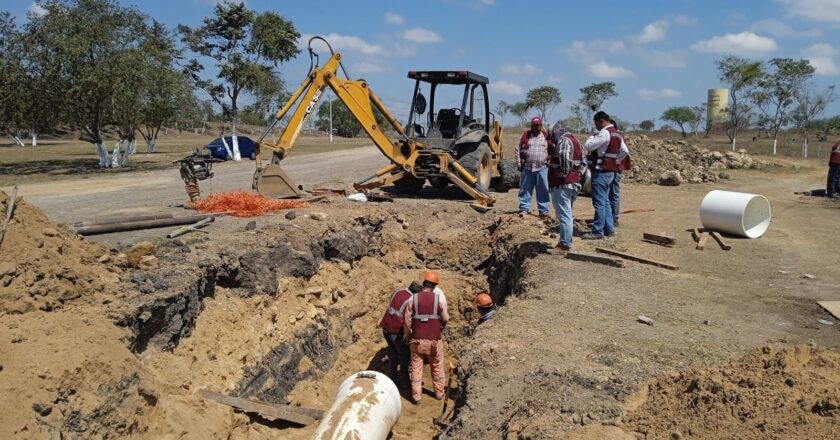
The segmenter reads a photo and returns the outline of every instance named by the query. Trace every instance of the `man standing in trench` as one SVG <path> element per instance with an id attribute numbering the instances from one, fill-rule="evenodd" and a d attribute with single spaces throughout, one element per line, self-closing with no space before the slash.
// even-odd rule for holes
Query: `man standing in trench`
<path id="1" fill-rule="evenodd" d="M 441 400 L 445 397 L 445 381 L 444 350 L 442 336 L 442 330 L 450 319 L 445 298 L 439 293 L 434 290 L 439 283 L 439 273 L 428 270 L 424 275 L 421 291 L 413 296 L 406 309 L 403 316 L 405 337 L 408 341 L 411 355 L 410 368 L 411 391 L 413 403 L 418 404 L 422 396 L 422 389 L 424 360 L 428 360 L 430 367 L 434 390 L 436 399 Z"/>
<path id="2" fill-rule="evenodd" d="M 416 282 L 412 282 L 409 288 L 398 289 L 392 295 L 385 313 L 379 324 L 383 331 L 383 335 L 387 343 L 388 349 L 389 376 L 399 388 L 404 390 L 409 388 L 409 375 L 410 353 L 408 344 L 403 334 L 404 320 L 403 315 L 414 294 L 421 290 L 421 286 Z"/>

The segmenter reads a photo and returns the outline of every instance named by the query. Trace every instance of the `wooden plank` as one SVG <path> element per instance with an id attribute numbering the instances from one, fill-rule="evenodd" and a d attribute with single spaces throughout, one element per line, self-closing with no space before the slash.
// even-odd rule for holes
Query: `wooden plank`
<path id="1" fill-rule="evenodd" d="M 595 250 L 598 252 L 620 257 L 624 259 L 638 262 L 655 266 L 660 267 L 671 270 L 677 270 L 680 268 L 678 266 L 668 263 L 661 262 L 654 260 L 634 255 L 605 248 L 596 247 Z"/>
<path id="2" fill-rule="evenodd" d="M 704 250 L 709 234 L 708 232 L 702 232 L 697 242 L 696 249 L 699 250 Z"/>
<path id="3" fill-rule="evenodd" d="M 721 235 L 717 232 L 711 230 L 710 234 L 714 240 L 718 243 L 723 250 L 727 251 L 731 250 L 732 246 L 725 242 Z"/>
<path id="4" fill-rule="evenodd" d="M 608 265 L 621 268 L 626 267 L 626 263 L 623 259 L 617 258 L 613 258 L 605 257 L 594 255 L 571 252 L 566 253 L 567 258 L 572 260 L 590 262 Z"/>
<path id="5" fill-rule="evenodd" d="M 212 400 L 225 405 L 233 407 L 247 413 L 255 413 L 269 420 L 283 420 L 306 426 L 313 424 L 318 420 L 323 417 L 323 411 L 314 409 L 294 407 L 287 405 L 282 405 L 234 397 L 204 389 L 199 391 L 199 395 L 206 399 Z"/>
<path id="6" fill-rule="evenodd" d="M 692 236 L 694 241 L 697 242 L 699 241 L 701 234 L 700 229 L 696 228 L 695 228 L 690 232 L 692 232 Z"/>
<path id="7" fill-rule="evenodd" d="M 840 301 L 818 301 L 817 304 L 834 316 L 836 319 L 840 320 Z"/>
<path id="8" fill-rule="evenodd" d="M 2 230 L 0 230 L 0 244 L 1 246 L 8 226 L 13 216 L 16 204 L 16 200 L 18 191 L 18 188 L 15 184 L 12 194 L 7 198 L 6 207 L 5 219 L 2 226 Z"/>
<path id="9" fill-rule="evenodd" d="M 675 246 L 677 241 L 676 238 L 671 237 L 663 235 L 648 233 L 644 232 L 643 235 L 643 240 L 649 242 L 667 247 L 671 247 Z"/>

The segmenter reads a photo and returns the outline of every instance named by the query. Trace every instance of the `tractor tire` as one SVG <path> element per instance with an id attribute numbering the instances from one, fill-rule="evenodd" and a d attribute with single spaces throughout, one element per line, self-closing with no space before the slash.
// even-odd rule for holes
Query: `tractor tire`
<path id="1" fill-rule="evenodd" d="M 489 190 L 492 178 L 492 152 L 490 148 L 486 143 L 482 142 L 474 146 L 465 146 L 459 153 L 458 161 L 463 167 L 477 178 L 477 184 L 484 192 Z"/>
<path id="2" fill-rule="evenodd" d="M 498 192 L 507 192 L 519 186 L 520 178 L 520 173 L 515 162 L 510 160 L 501 160 L 499 163 L 499 177 L 494 179 L 493 185 L 493 189 Z"/>
<path id="3" fill-rule="evenodd" d="M 415 195 L 421 190 L 425 183 L 425 179 L 419 179 L 412 176 L 408 175 L 392 183 L 399 194 Z"/>

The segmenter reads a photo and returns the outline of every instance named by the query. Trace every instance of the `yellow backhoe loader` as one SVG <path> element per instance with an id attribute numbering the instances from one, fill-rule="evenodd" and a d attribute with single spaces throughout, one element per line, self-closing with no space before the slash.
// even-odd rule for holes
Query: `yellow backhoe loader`
<path id="1" fill-rule="evenodd" d="M 402 126 L 370 88 L 365 80 L 351 80 L 342 64 L 342 57 L 323 38 L 316 36 L 308 41 L 311 65 L 306 78 L 282 108 L 278 110 L 275 121 L 257 141 L 254 189 L 268 197 L 293 197 L 301 195 L 297 185 L 278 165 L 287 156 L 306 121 L 316 109 L 326 87 L 330 88 L 349 110 L 378 148 L 392 162 L 363 181 L 353 184 L 358 191 L 365 191 L 392 183 L 400 193 L 417 193 L 428 180 L 433 187 L 443 187 L 453 183 L 475 200 L 475 207 L 491 207 L 495 200 L 489 190 L 506 191 L 518 185 L 519 175 L 514 161 L 503 160 L 502 143 L 502 126 L 489 111 L 488 78 L 466 71 L 413 71 L 408 73 L 409 78 L 415 80 L 411 109 L 406 126 Z M 319 66 L 318 55 L 311 47 L 314 40 L 324 41 L 332 54 L 324 66 Z M 378 124 L 374 111 L 378 111 L 400 138 L 393 140 L 386 133 L 386 129 Z M 275 144 L 265 139 L 288 115 L 288 120 Z M 423 88 L 429 92 L 428 110 Z M 264 166 L 267 151 L 272 155 Z M 339 67 L 345 78 L 338 77 Z"/>

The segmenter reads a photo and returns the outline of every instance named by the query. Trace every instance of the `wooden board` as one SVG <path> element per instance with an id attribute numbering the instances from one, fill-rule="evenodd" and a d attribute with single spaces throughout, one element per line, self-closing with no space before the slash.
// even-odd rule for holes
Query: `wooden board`
<path id="1" fill-rule="evenodd" d="M 200 390 L 199 395 L 204 398 L 215 401 L 219 403 L 233 407 L 247 413 L 255 413 L 269 420 L 283 420 L 306 426 L 310 425 L 323 418 L 323 411 L 315 409 L 296 407 L 234 397 L 207 390 Z"/>
<path id="2" fill-rule="evenodd" d="M 818 301 L 817 304 L 834 316 L 836 319 L 840 320 L 840 301 Z"/>
<path id="3" fill-rule="evenodd" d="M 723 250 L 727 251 L 731 250 L 732 246 L 725 242 L 721 235 L 717 232 L 713 231 L 710 234 L 714 240 L 718 243 Z"/>
<path id="4" fill-rule="evenodd" d="M 660 262 L 655 260 L 649 259 L 626 253 L 604 248 L 596 247 L 595 251 L 607 254 L 620 257 L 624 259 L 638 262 L 655 266 L 660 267 L 671 270 L 677 270 L 680 268 L 677 266 L 672 264 Z"/>
<path id="5" fill-rule="evenodd" d="M 592 262 L 621 268 L 626 267 L 626 261 L 622 259 L 618 258 L 612 258 L 586 254 L 572 252 L 568 252 L 566 255 L 567 258 L 572 260 L 581 261 Z"/>
<path id="6" fill-rule="evenodd" d="M 656 234 L 650 233 L 643 233 L 643 241 L 649 242 L 660 245 L 668 247 L 673 247 L 677 242 L 676 238 L 671 237 L 663 235 Z"/>
<path id="7" fill-rule="evenodd" d="M 701 236 L 701 234 L 700 229 L 696 228 L 695 228 L 691 230 L 692 236 L 692 237 L 695 242 L 698 242 Z"/>
<path id="8" fill-rule="evenodd" d="M 710 234 L 706 232 L 702 232 L 699 237 L 696 247 L 697 250 L 704 250 L 707 241 Z"/>

